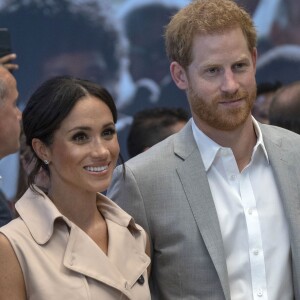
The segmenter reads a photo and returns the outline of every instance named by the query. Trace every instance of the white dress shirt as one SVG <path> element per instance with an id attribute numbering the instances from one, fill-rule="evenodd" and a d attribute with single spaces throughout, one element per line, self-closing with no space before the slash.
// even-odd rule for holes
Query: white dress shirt
<path id="1" fill-rule="evenodd" d="M 193 133 L 203 160 L 217 213 L 219 220 L 226 258 L 231 297 L 232 300 L 246 300 L 250 299 L 261 300 L 292 300 L 294 297 L 292 279 L 290 241 L 287 223 L 278 189 L 263 141 L 261 132 L 257 122 L 253 119 L 254 126 L 257 137 L 257 142 L 253 150 L 250 162 L 240 173 L 231 148 L 221 147 L 207 136 L 192 122 Z"/>

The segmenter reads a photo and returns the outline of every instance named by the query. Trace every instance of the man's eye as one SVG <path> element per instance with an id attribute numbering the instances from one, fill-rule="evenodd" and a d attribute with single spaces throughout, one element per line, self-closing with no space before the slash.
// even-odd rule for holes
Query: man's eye
<path id="1" fill-rule="evenodd" d="M 234 69 L 237 70 L 244 70 L 247 66 L 247 64 L 245 63 L 238 63 L 234 65 Z"/>
<path id="2" fill-rule="evenodd" d="M 208 75 L 215 75 L 219 72 L 219 68 L 215 67 L 210 67 L 212 68 L 208 68 L 206 71 Z"/>

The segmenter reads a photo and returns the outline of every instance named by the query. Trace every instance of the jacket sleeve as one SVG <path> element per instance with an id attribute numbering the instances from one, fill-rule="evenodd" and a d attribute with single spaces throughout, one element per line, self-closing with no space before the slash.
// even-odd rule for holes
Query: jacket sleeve
<path id="1" fill-rule="evenodd" d="M 151 236 L 146 212 L 142 195 L 135 176 L 131 169 L 127 165 L 125 175 L 123 174 L 122 166 L 118 166 L 115 170 L 113 174 L 112 182 L 107 192 L 107 196 L 114 201 L 129 214 L 133 217 L 136 223 L 143 227 L 148 234 L 151 241 Z"/>

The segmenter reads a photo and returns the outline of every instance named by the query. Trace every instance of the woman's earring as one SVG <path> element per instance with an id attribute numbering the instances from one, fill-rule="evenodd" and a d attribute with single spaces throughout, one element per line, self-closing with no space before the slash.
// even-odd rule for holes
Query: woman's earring
<path id="1" fill-rule="evenodd" d="M 49 161 L 47 160 L 43 160 L 44 164 L 48 165 L 49 163 Z"/>

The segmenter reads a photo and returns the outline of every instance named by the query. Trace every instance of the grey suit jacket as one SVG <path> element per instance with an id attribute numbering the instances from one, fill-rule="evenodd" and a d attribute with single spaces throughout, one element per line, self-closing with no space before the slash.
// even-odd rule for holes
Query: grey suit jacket
<path id="1" fill-rule="evenodd" d="M 134 217 L 137 223 L 143 226 L 149 234 L 152 244 L 152 269 L 150 286 L 152 291 L 153 299 L 187 299 L 216 300 L 223 299 L 230 300 L 230 294 L 227 270 L 219 222 L 201 157 L 192 133 L 190 121 L 180 132 L 170 137 L 138 156 L 126 162 L 126 174 L 124 180 L 121 167 L 115 170 L 111 186 L 107 195 L 114 200 L 130 214 Z M 300 176 L 300 137 L 293 133 L 276 127 L 261 125 L 264 140 L 281 195 L 291 234 L 294 283 L 296 299 L 300 299 L 300 289 L 298 281 L 300 280 L 300 194 L 299 188 Z"/>

